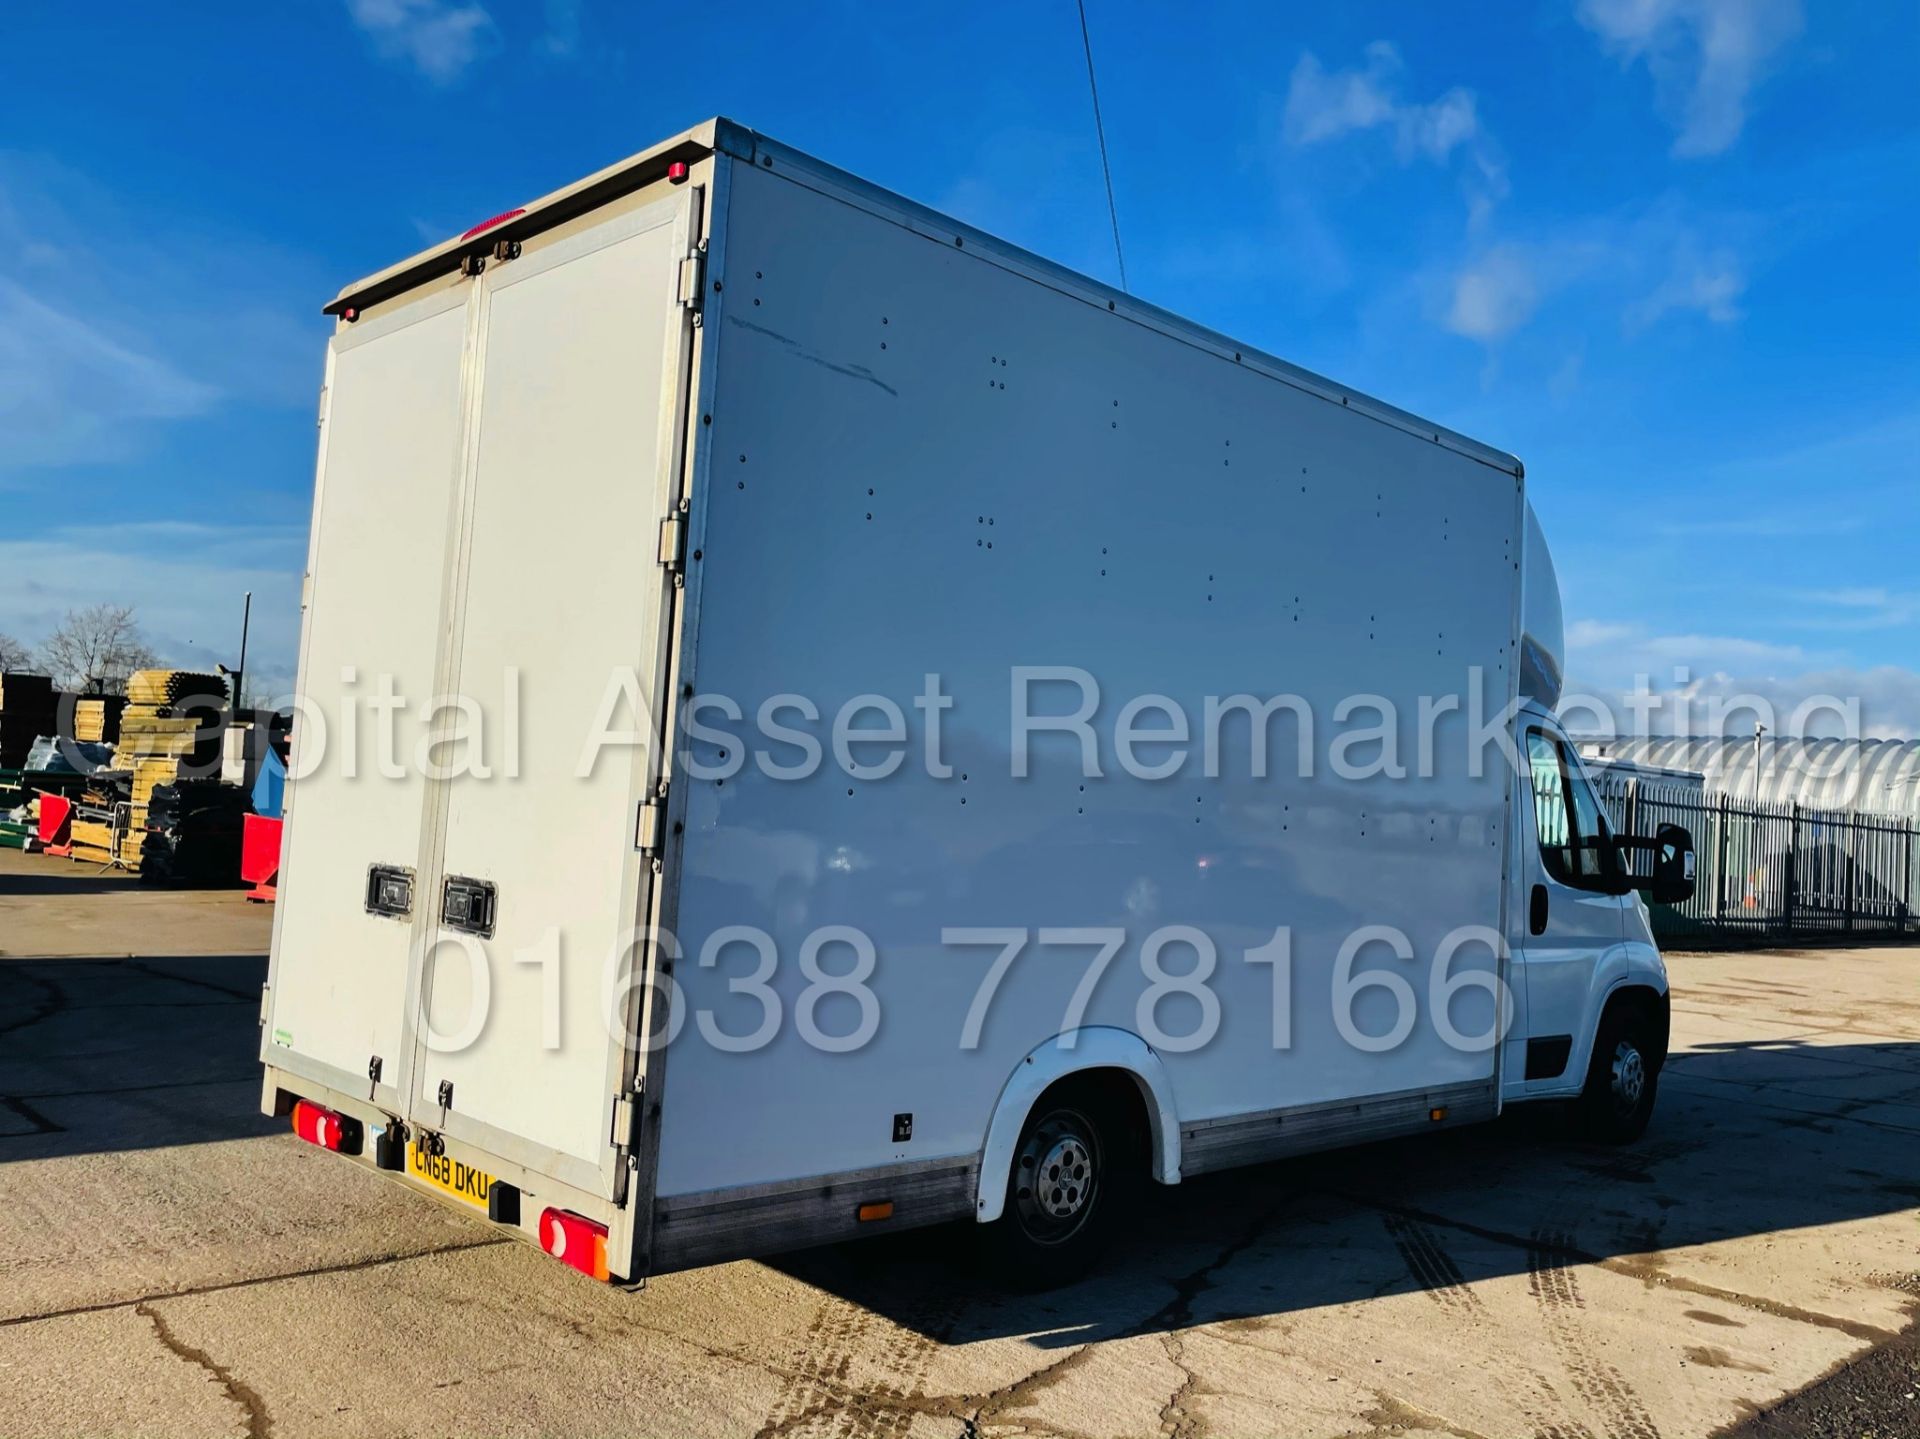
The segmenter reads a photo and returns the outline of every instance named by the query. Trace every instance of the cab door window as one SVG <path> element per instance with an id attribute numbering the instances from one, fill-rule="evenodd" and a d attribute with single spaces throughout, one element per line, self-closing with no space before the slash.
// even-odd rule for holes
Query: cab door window
<path id="1" fill-rule="evenodd" d="M 1603 808 L 1583 772 L 1574 765 L 1561 740 L 1535 728 L 1527 732 L 1527 756 L 1542 863 L 1548 874 L 1563 885 L 1587 890 L 1612 891 L 1619 887 L 1618 861 Z"/>

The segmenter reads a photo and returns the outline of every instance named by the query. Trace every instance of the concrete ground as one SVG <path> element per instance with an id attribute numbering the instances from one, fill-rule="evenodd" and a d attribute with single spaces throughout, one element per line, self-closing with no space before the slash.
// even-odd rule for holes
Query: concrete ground
<path id="1" fill-rule="evenodd" d="M 1675 1054 L 1652 1130 L 1636 1148 L 1610 1151 L 1567 1141 L 1547 1115 L 1222 1176 L 1156 1194 L 1140 1231 L 1096 1280 L 1033 1299 L 984 1290 L 965 1261 L 964 1233 L 930 1233 L 665 1277 L 638 1295 L 602 1289 L 466 1215 L 302 1144 L 256 1111 L 256 1012 L 271 914 L 231 893 L 160 893 L 45 857 L 0 852 L 0 1434 L 311 1435 L 488 1433 L 857 1436 L 1064 1434 L 1682 1436 L 1801 1420 L 1783 1397 L 1877 1351 L 1797 1402 L 1811 1414 L 1841 1402 L 1835 1433 L 1873 1432 L 1844 1409 L 1848 1385 L 1880 1394 L 1882 1434 L 1920 1433 L 1920 1403 L 1900 1383 L 1920 1252 L 1920 948 L 1676 957 Z"/>

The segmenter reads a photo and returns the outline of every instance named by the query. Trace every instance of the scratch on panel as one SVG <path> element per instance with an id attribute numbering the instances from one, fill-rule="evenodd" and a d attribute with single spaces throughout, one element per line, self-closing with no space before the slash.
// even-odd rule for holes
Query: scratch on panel
<path id="1" fill-rule="evenodd" d="M 770 338 L 789 348 L 793 355 L 840 374 L 872 384 L 897 399 L 898 391 L 880 379 L 865 366 L 839 364 L 804 348 L 796 341 L 775 331 L 734 316 L 728 316 L 729 324 Z"/>

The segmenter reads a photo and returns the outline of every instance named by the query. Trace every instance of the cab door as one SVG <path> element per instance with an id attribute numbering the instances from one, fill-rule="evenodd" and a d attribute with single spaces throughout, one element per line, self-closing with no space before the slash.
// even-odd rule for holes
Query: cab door
<path id="1" fill-rule="evenodd" d="M 1523 715 L 1517 739 L 1526 781 L 1519 827 L 1519 948 L 1527 1018 L 1519 1093 L 1529 1094 L 1579 1086 L 1585 1043 L 1597 1014 L 1596 977 L 1608 954 L 1625 942 L 1626 909 L 1632 903 L 1604 810 L 1563 732 L 1545 716 Z"/>

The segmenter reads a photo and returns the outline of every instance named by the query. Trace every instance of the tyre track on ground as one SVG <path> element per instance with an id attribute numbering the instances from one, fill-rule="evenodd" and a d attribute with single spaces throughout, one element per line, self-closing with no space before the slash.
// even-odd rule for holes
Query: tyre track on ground
<path id="1" fill-rule="evenodd" d="M 1566 1235 L 1543 1230 L 1536 1232 L 1528 1253 L 1531 1291 L 1537 1301 L 1548 1336 L 1559 1355 L 1576 1394 L 1600 1415 L 1608 1439 L 1660 1439 L 1659 1430 L 1628 1381 L 1599 1353 L 1581 1316 L 1586 1307 L 1575 1269 L 1562 1261 L 1570 1246 Z"/>
<path id="2" fill-rule="evenodd" d="M 1423 1291 L 1457 1322 L 1468 1325 L 1493 1323 L 1492 1317 L 1433 1228 L 1400 1214 L 1382 1213 L 1382 1221 L 1413 1278 Z M 1524 1363 L 1515 1375 L 1518 1391 L 1513 1396 L 1533 1439 L 1593 1439 L 1591 1431 L 1567 1417 L 1565 1402 L 1546 1375 Z"/>

